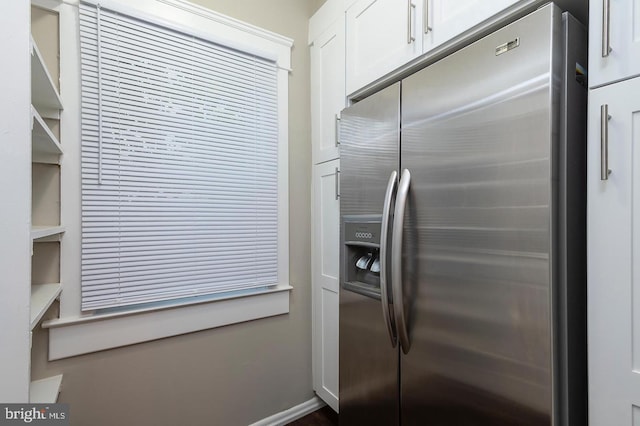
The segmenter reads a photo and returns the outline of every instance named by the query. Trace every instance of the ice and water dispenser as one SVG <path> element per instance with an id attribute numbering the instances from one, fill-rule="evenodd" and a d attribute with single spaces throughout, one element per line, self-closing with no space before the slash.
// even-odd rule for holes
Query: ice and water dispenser
<path id="1" fill-rule="evenodd" d="M 343 280 L 342 284 L 343 288 L 373 298 L 380 299 L 380 242 L 381 216 L 343 216 L 343 245 L 342 256 Z"/>

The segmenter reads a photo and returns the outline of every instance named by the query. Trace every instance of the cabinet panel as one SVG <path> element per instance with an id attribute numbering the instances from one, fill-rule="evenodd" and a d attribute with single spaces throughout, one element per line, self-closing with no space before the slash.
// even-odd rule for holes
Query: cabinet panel
<path id="1" fill-rule="evenodd" d="M 640 323 L 640 192 L 640 98 L 627 94 L 640 92 L 640 78 L 631 80 L 591 91 L 589 102 L 588 173 L 588 273 L 589 393 L 589 416 L 591 425 L 635 425 L 633 415 L 635 407 L 640 406 L 640 330 L 632 325 Z M 606 156 L 611 173 L 605 181 L 601 176 L 602 161 Z M 603 105 L 607 105 L 610 118 L 607 121 Z"/>
<path id="2" fill-rule="evenodd" d="M 359 0 L 346 11 L 346 56 L 346 87 L 347 93 L 352 93 L 397 68 L 411 59 L 422 53 L 421 21 L 422 7 L 422 0 Z"/>
<path id="3" fill-rule="evenodd" d="M 590 83 L 592 87 L 633 76 L 640 75 L 640 0 L 590 0 L 589 5 L 590 26 L 589 37 L 589 57 Z M 611 50 L 607 53 L 607 45 Z"/>
<path id="4" fill-rule="evenodd" d="M 338 174 L 339 160 L 333 160 L 313 167 L 313 222 L 312 265 L 313 307 L 313 383 L 315 392 L 335 410 L 338 411 L 338 314 L 339 242 L 339 202 L 338 193 L 339 189 Z"/>
<path id="5" fill-rule="evenodd" d="M 339 112 L 345 107 L 345 63 L 344 14 L 313 42 L 310 49 L 311 61 L 311 115 L 313 158 L 314 164 L 338 158 L 339 154 L 337 139 L 337 120 Z"/>
<path id="6" fill-rule="evenodd" d="M 424 25 L 421 27 L 424 35 L 424 50 L 425 52 L 451 39 L 505 9 L 509 6 L 518 2 L 517 0 L 493 0 L 489 2 L 481 0 L 424 0 Z"/>

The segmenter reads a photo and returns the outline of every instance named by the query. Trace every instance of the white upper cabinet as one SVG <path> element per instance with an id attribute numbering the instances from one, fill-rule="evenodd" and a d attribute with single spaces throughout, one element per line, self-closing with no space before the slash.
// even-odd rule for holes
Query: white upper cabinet
<path id="1" fill-rule="evenodd" d="M 445 53 L 459 48 L 536 8 L 546 4 L 545 0 L 346 0 L 346 93 L 350 96 L 384 77 L 418 57 L 425 57 L 427 62 L 417 59 L 414 64 L 420 62 L 425 65 L 431 59 L 435 59 Z M 602 1 L 611 1 L 611 39 L 624 38 L 625 42 L 616 46 L 627 48 L 629 54 L 627 64 L 638 71 L 640 60 L 640 0 L 592 0 L 590 16 L 594 16 L 594 2 L 602 10 Z M 563 10 L 568 10 L 580 19 L 586 19 L 586 3 L 581 0 L 555 0 Z M 621 27 L 614 30 L 615 21 L 618 16 L 625 19 Z M 618 32 L 625 35 L 619 37 Z"/>
<path id="2" fill-rule="evenodd" d="M 313 163 L 316 164 L 338 158 L 339 154 L 338 145 L 338 125 L 339 113 L 345 106 L 346 99 L 345 86 L 345 41 L 344 12 L 329 27 L 311 42 L 310 50 L 311 60 L 311 109 L 312 147 Z"/>
<path id="3" fill-rule="evenodd" d="M 590 0 L 589 5 L 590 26 L 589 37 L 589 58 L 590 86 L 594 87 L 630 77 L 640 75 L 640 0 Z"/>
<path id="4" fill-rule="evenodd" d="M 425 52 L 446 42 L 510 6 L 519 0 L 422 0 L 423 4 L 423 24 L 421 28 L 424 38 L 423 47 Z"/>
<path id="5" fill-rule="evenodd" d="M 421 34 L 422 16 L 422 0 L 358 0 L 346 10 L 346 73 L 347 77 L 346 86 L 347 93 L 352 93 L 402 65 L 422 53 L 422 38 Z"/>
<path id="6" fill-rule="evenodd" d="M 351 94 L 398 68 L 413 59 L 451 40 L 511 7 L 523 2 L 519 0 L 357 0 L 346 11 L 346 94 Z"/>

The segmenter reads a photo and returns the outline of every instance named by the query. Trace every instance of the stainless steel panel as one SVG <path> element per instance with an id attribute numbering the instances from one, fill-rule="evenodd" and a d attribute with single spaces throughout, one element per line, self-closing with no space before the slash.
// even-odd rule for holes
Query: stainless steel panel
<path id="1" fill-rule="evenodd" d="M 345 257 L 344 227 L 342 229 L 340 254 L 341 264 L 339 351 L 340 425 L 397 425 L 399 420 L 398 349 L 392 347 L 383 315 L 381 300 L 355 293 L 343 288 L 346 267 L 345 262 L 354 261 Z M 388 180 L 398 164 L 399 119 L 400 87 L 396 84 L 342 111 L 340 124 L 341 144 L 341 227 L 346 217 L 371 215 L 381 217 Z"/>
<path id="2" fill-rule="evenodd" d="M 340 205 L 341 215 L 349 215 L 382 214 L 385 192 L 391 171 L 397 170 L 399 158 L 398 150 L 400 110 L 400 85 L 397 83 L 342 111 L 341 116 L 341 188 L 343 196 Z"/>
<path id="3" fill-rule="evenodd" d="M 402 123 L 401 166 L 410 170 L 412 177 L 405 229 L 404 291 L 414 295 L 409 311 L 411 349 L 401 362 L 402 424 L 406 425 L 550 425 L 554 416 L 553 374 L 554 364 L 552 284 L 555 273 L 552 231 L 555 226 L 554 154 L 557 131 L 558 76 L 551 49 L 560 40 L 561 15 L 552 4 L 402 81 Z"/>
<path id="4" fill-rule="evenodd" d="M 339 373 L 339 409 L 341 425 L 371 425 L 390 426 L 397 425 L 399 420 L 398 349 L 392 347 L 385 324 L 382 317 L 380 301 L 340 288 Z"/>

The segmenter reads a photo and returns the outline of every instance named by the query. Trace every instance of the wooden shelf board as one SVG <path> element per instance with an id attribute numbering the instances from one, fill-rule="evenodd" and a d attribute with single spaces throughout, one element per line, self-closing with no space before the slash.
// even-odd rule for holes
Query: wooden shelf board
<path id="1" fill-rule="evenodd" d="M 31 324 L 30 328 L 33 329 L 38 323 L 54 301 L 55 301 L 61 293 L 62 287 L 60 283 L 55 283 L 51 284 L 32 285 L 31 290 L 31 301 L 30 305 L 31 313 Z"/>
<path id="2" fill-rule="evenodd" d="M 31 53 L 32 57 L 31 62 L 31 80 L 32 102 L 35 107 L 42 112 L 42 110 L 62 110 L 63 107 L 61 98 L 50 74 L 46 67 L 42 57 L 32 37 L 31 39 Z"/>
<path id="3" fill-rule="evenodd" d="M 61 145 L 55 136 L 46 124 L 36 109 L 32 105 L 32 117 L 33 121 L 32 132 L 32 161 L 37 162 L 37 158 L 40 157 L 50 155 L 57 156 L 63 153 Z"/>
<path id="4" fill-rule="evenodd" d="M 57 400 L 63 377 L 63 375 L 59 375 L 48 378 L 34 381 L 30 383 L 29 398 L 29 403 L 55 403 Z"/>
<path id="5" fill-rule="evenodd" d="M 64 226 L 32 226 L 31 231 L 31 236 L 32 240 L 37 240 L 52 236 L 56 236 L 65 232 Z"/>

